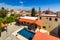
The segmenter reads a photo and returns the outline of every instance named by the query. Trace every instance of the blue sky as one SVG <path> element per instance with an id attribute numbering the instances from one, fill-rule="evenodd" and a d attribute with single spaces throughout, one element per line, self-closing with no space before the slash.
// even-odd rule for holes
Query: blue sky
<path id="1" fill-rule="evenodd" d="M 42 11 L 44 10 L 48 10 L 46 9 L 50 8 L 50 10 L 55 11 L 60 11 L 60 0 L 0 0 L 0 9 L 2 6 L 6 8 L 16 9 L 29 10 L 33 8 L 34 6 L 37 11 L 40 6 Z"/>

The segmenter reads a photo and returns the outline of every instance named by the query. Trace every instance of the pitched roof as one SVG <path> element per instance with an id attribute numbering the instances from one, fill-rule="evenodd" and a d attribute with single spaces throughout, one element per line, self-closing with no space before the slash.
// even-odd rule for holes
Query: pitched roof
<path id="1" fill-rule="evenodd" d="M 35 23 L 36 25 L 41 26 L 42 24 L 43 23 L 39 20 L 36 20 Z"/>
<path id="2" fill-rule="evenodd" d="M 40 32 L 36 32 L 36 33 L 32 40 L 60 40 L 60 39 L 50 35 L 45 34 Z"/>
<path id="3" fill-rule="evenodd" d="M 24 22 L 34 23 L 34 20 L 26 19 L 24 18 L 20 18 L 19 21 Z"/>
<path id="4" fill-rule="evenodd" d="M 1 23 L 3 24 L 1 24 L 3 28 L 7 27 L 7 24 Z"/>
<path id="5" fill-rule="evenodd" d="M 34 20 L 22 18 L 20 18 L 19 21 L 23 22 L 27 22 L 33 24 L 37 24 L 35 25 L 41 26 L 42 24 L 42 22 L 38 20 Z"/>

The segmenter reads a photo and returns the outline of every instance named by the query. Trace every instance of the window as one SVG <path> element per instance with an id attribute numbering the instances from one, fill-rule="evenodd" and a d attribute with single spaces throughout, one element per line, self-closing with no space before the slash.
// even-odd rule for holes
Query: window
<path id="1" fill-rule="evenodd" d="M 49 17 L 45 18 L 48 19 L 48 18 Z"/>
<path id="2" fill-rule="evenodd" d="M 42 19 L 41 16 L 40 19 Z"/>
<path id="3" fill-rule="evenodd" d="M 53 18 L 49 18 L 50 22 L 52 19 Z"/>
<path id="4" fill-rule="evenodd" d="M 58 21 L 57 17 L 56 19 L 55 17 L 55 21 Z"/>
<path id="5" fill-rule="evenodd" d="M 42 26 L 44 27 L 42 28 L 46 30 L 46 26 Z"/>
<path id="6" fill-rule="evenodd" d="M 44 25 L 43 28 L 46 28 Z"/>

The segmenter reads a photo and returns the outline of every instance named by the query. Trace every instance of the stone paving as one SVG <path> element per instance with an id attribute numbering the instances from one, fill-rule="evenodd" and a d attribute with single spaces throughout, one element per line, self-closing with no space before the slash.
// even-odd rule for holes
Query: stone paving
<path id="1" fill-rule="evenodd" d="M 18 40 L 17 38 L 12 36 L 11 34 L 15 31 L 21 28 L 20 26 L 17 26 L 13 24 L 14 25 L 9 25 L 7 28 L 7 32 L 5 31 L 1 33 L 1 35 L 0 40 Z M 13 39 L 13 38 L 14 38 L 15 39 Z"/>

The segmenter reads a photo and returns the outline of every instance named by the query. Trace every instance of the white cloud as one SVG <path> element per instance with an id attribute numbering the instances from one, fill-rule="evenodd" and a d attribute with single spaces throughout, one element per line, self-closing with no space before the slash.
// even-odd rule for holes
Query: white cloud
<path id="1" fill-rule="evenodd" d="M 0 3 L 0 8 L 3 7 L 7 9 L 7 8 L 16 9 L 26 10 L 30 10 L 32 7 L 23 6 L 19 5 L 21 6 L 17 6 L 9 5 L 4 3 Z M 23 3 L 22 1 L 21 3 Z"/>
<path id="2" fill-rule="evenodd" d="M 3 5 L 3 7 L 7 9 L 7 8 L 16 9 L 27 10 L 29 10 L 33 8 L 34 7 L 28 6 L 30 7 L 26 6 L 23 6 L 19 5 L 21 6 L 17 6 L 9 5 L 4 3 L 0 3 L 0 9 Z M 41 6 L 42 10 L 47 10 L 45 9 L 49 8 L 53 11 L 56 12 L 54 11 L 59 11 L 60 9 L 60 5 L 52 5 L 48 6 Z M 37 6 L 35 6 L 35 7 L 37 11 L 39 7 Z"/>
<path id="3" fill-rule="evenodd" d="M 25 2 L 21 1 L 19 2 L 22 4 Z"/>

